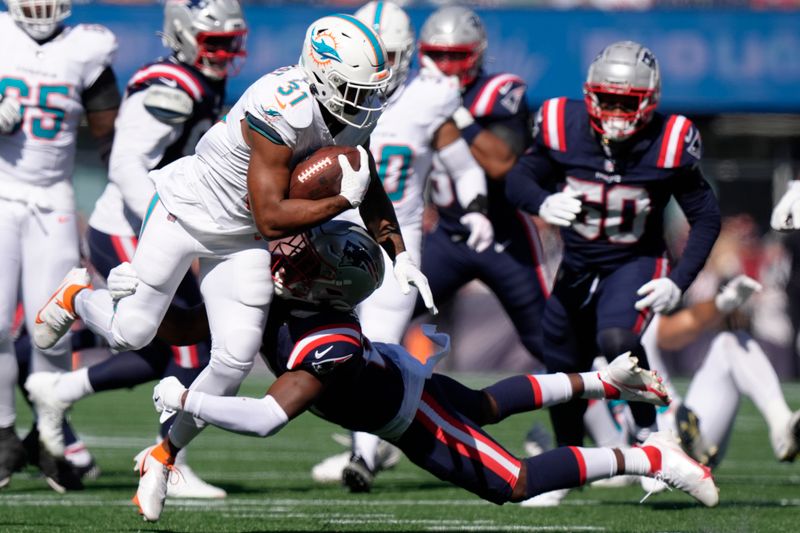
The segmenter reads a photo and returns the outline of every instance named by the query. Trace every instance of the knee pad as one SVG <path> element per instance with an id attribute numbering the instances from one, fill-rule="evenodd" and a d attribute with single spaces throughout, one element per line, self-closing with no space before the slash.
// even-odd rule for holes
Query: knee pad
<path id="1" fill-rule="evenodd" d="M 624 328 L 609 328 L 599 332 L 597 338 L 597 343 L 601 354 L 603 355 L 610 361 L 620 354 L 630 351 L 635 356 L 639 358 L 640 362 L 646 364 L 646 358 L 638 336 L 631 331 Z"/>
<path id="2" fill-rule="evenodd" d="M 211 352 L 211 361 L 216 361 L 231 368 L 248 371 L 253 366 L 255 357 L 260 347 L 262 338 L 262 331 L 258 328 L 253 327 L 251 328 L 240 328 L 231 330 L 223 341 L 219 347 L 213 346 Z"/>
<path id="3" fill-rule="evenodd" d="M 269 304 L 272 300 L 273 286 L 270 265 L 270 256 L 268 251 L 264 249 L 252 249 L 239 254 L 233 259 L 235 275 L 233 279 L 237 292 L 237 300 L 249 306 L 256 307 L 261 307 Z"/>
<path id="4" fill-rule="evenodd" d="M 111 348 L 117 351 L 139 350 L 152 342 L 156 335 L 159 324 L 153 321 L 153 317 L 136 314 L 132 314 L 123 321 L 118 320 L 116 316 L 113 318 L 111 326 Z"/>

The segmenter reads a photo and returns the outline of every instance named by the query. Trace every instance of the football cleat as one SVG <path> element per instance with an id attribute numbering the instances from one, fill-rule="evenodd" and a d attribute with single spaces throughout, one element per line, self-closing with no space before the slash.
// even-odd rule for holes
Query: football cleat
<path id="1" fill-rule="evenodd" d="M 67 332 L 77 317 L 74 307 L 75 296 L 82 290 L 90 287 L 90 276 L 85 268 L 73 268 L 66 276 L 61 284 L 42 308 L 36 314 L 33 330 L 33 340 L 36 346 L 41 349 L 48 349 L 55 345 Z"/>
<path id="2" fill-rule="evenodd" d="M 141 453 L 137 455 L 137 464 L 140 477 L 137 491 L 132 500 L 146 521 L 157 521 L 160 517 L 166 499 L 170 474 L 174 470 L 174 458 L 167 453 L 161 444 L 157 444 L 146 449 Z"/>
<path id="3" fill-rule="evenodd" d="M 223 499 L 228 495 L 224 489 L 211 485 L 200 478 L 189 466 L 183 458 L 182 452 L 176 456 L 175 467 L 170 471 L 167 488 L 166 497 L 172 498 Z M 134 471 L 137 472 L 141 469 L 141 464 L 145 457 L 148 449 L 142 451 L 134 457 Z"/>
<path id="4" fill-rule="evenodd" d="M 562 500 L 566 497 L 569 492 L 569 489 L 558 489 L 549 492 L 543 493 L 520 502 L 520 505 L 524 507 L 555 507 L 559 505 Z"/>
<path id="5" fill-rule="evenodd" d="M 40 442 L 38 430 L 34 427 L 23 440 L 23 444 L 27 456 L 28 464 L 37 467 L 41 472 L 49 486 L 55 491 L 61 494 L 71 491 L 83 490 L 84 486 L 78 474 L 71 463 L 62 457 L 56 457 L 49 453 L 45 446 Z"/>
<path id="6" fill-rule="evenodd" d="M 669 395 L 659 376 L 653 371 L 647 370 L 638 366 L 638 359 L 630 355 L 630 351 L 618 356 L 607 366 L 598 372 L 598 376 L 605 386 L 610 398 L 617 398 L 629 401 L 636 401 L 649 403 L 657 405 L 668 405 L 670 401 Z M 614 390 L 609 390 L 610 385 Z"/>
<path id="7" fill-rule="evenodd" d="M 793 462 L 800 451 L 800 410 L 793 413 L 786 426 L 779 431 L 770 433 L 770 440 L 776 457 L 779 461 L 786 462 Z"/>
<path id="8" fill-rule="evenodd" d="M 56 386 L 61 374 L 53 372 L 37 372 L 29 375 L 25 383 L 25 388 L 34 407 L 37 417 L 36 425 L 39 433 L 39 439 L 50 454 L 56 457 L 64 457 L 64 442 L 63 423 L 64 415 L 71 405 L 58 399 L 55 394 Z"/>
<path id="9" fill-rule="evenodd" d="M 710 445 L 705 442 L 700 427 L 700 421 L 694 411 L 682 403 L 677 409 L 675 417 L 675 422 L 681 446 L 687 454 L 701 464 L 712 468 L 715 467 L 718 461 L 718 447 L 714 445 Z"/>
<path id="10" fill-rule="evenodd" d="M 675 437 L 670 432 L 658 432 L 651 434 L 647 440 L 642 444 L 642 448 L 651 446 L 660 452 L 660 467 L 650 476 L 656 480 L 683 491 L 708 507 L 715 507 L 719 502 L 718 489 L 715 484 L 709 468 L 700 464 L 686 454 L 681 448 Z M 642 502 L 649 497 L 651 492 L 642 497 Z"/>
<path id="11" fill-rule="evenodd" d="M 355 493 L 370 492 L 373 483 L 376 471 L 371 470 L 367 465 L 363 458 L 357 455 L 353 455 L 342 473 L 342 483 L 349 488 L 351 493 Z"/>
<path id="12" fill-rule="evenodd" d="M 351 452 L 343 452 L 327 458 L 317 464 L 312 468 L 311 475 L 313 480 L 318 483 L 341 483 L 344 469 L 350 462 Z"/>
<path id="13" fill-rule="evenodd" d="M 6 487 L 10 482 L 12 474 L 22 469 L 26 463 L 26 454 L 22 443 L 18 437 L 13 426 L 5 428 L 0 428 L 0 489 Z"/>

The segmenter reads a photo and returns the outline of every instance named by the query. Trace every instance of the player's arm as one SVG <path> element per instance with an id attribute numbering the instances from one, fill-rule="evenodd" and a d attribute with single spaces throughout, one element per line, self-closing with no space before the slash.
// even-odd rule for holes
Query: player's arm
<path id="1" fill-rule="evenodd" d="M 494 238 L 492 225 L 486 215 L 488 211 L 487 187 L 483 170 L 474 158 L 467 143 L 462 137 L 453 120 L 446 120 L 435 133 L 433 140 L 433 146 L 446 170 L 448 175 L 452 177 L 458 202 L 466 210 L 466 214 L 461 217 L 460 222 L 470 229 L 470 233 L 466 244 L 480 253 L 490 246 Z"/>
<path id="2" fill-rule="evenodd" d="M 714 299 L 698 303 L 670 315 L 662 315 L 658 321 L 657 344 L 662 350 L 681 350 L 698 338 L 703 332 L 719 326 L 727 315 L 740 307 L 755 293 L 761 290 L 761 285 L 751 278 L 742 275 L 733 279 L 723 287 Z"/>
<path id="3" fill-rule="evenodd" d="M 287 199 L 290 174 L 290 165 L 293 151 L 283 143 L 278 135 L 271 133 L 269 126 L 264 122 L 248 113 L 246 119 L 241 121 L 242 133 L 251 150 L 251 154 L 247 174 L 248 193 L 250 208 L 253 218 L 260 233 L 269 239 L 276 239 L 299 233 L 328 220 L 353 206 L 346 196 L 339 195 L 317 200 Z"/>
<path id="4" fill-rule="evenodd" d="M 690 225 L 690 230 L 687 242 L 682 256 L 675 269 L 669 275 L 669 277 L 683 293 L 693 281 L 704 265 L 719 234 L 721 227 L 721 216 L 719 207 L 716 197 L 701 172 L 698 166 L 695 165 L 682 171 L 674 179 L 673 195 L 683 211 Z"/>
<path id="5" fill-rule="evenodd" d="M 492 179 L 503 179 L 516 162 L 517 156 L 513 149 L 512 144 L 493 131 L 482 127 L 475 121 L 473 116 L 465 107 L 461 107 L 454 113 L 453 118 L 456 125 L 464 138 L 469 144 L 473 156 L 485 171 L 486 175 Z"/>
<path id="6" fill-rule="evenodd" d="M 370 177 L 370 183 L 363 201 L 359 208 L 359 213 L 368 231 L 376 241 L 387 253 L 392 260 L 407 249 L 405 245 L 396 216 L 393 205 L 386 192 L 378 175 L 376 165 L 372 154 L 367 150 L 369 159 Z"/>
<path id="7" fill-rule="evenodd" d="M 784 194 L 774 208 L 771 215 L 770 224 L 774 230 L 783 231 L 788 231 L 800 229 L 800 179 L 790 181 Z"/>
<path id="8" fill-rule="evenodd" d="M 112 68 L 108 65 L 100 74 L 94 83 L 84 90 L 81 96 L 86 115 L 90 133 L 97 142 L 101 160 L 107 165 L 111 150 L 114 134 L 114 125 L 121 100 L 121 96 L 116 81 L 116 77 Z"/>

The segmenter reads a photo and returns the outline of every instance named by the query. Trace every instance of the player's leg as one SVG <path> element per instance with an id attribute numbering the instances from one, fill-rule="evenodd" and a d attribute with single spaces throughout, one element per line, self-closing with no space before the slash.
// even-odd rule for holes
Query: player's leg
<path id="1" fill-rule="evenodd" d="M 270 270 L 270 256 L 264 241 L 252 241 L 252 236 L 240 237 L 226 237 L 217 247 L 214 258 L 200 258 L 200 287 L 205 302 L 212 339 L 210 363 L 193 382 L 190 389 L 220 396 L 234 395 L 251 368 L 262 341 L 263 330 L 273 287 Z M 168 476 L 180 449 L 185 447 L 205 426 L 190 414 L 182 412 L 177 415 L 167 438 L 160 444 L 149 448 L 141 462 L 139 486 L 134 501 L 149 520 L 155 520 L 160 516 L 166 496 Z"/>
<path id="2" fill-rule="evenodd" d="M 637 358 L 641 367 L 649 369 L 647 355 L 639 340 L 651 316 L 649 310 L 642 312 L 636 310 L 634 306 L 638 297 L 636 292 L 640 286 L 652 279 L 668 274 L 667 259 L 651 257 L 639 257 L 626 263 L 602 278 L 598 284 L 596 306 L 597 342 L 600 353 L 610 360 L 621 353 L 629 352 Z M 632 404 L 631 410 L 636 426 L 634 437 L 641 442 L 652 431 L 656 431 L 656 410 L 650 405 Z"/>
<path id="3" fill-rule="evenodd" d="M 12 327 L 16 311 L 19 292 L 19 280 L 21 265 L 20 222 L 24 206 L 0 199 L 0 277 L 0 488 L 8 484 L 12 473 L 24 465 L 24 452 L 20 441 L 15 431 L 16 411 L 15 400 L 15 390 L 18 374 L 12 335 Z"/>
<path id="4" fill-rule="evenodd" d="M 594 339 L 593 323 L 588 316 L 592 308 L 593 289 L 595 277 L 590 275 L 577 275 L 562 266 L 552 292 L 546 303 L 542 322 L 544 359 L 548 372 L 553 373 L 562 372 L 566 373 L 588 371 L 596 350 Z M 584 437 L 583 415 L 587 403 L 584 399 L 574 401 L 549 408 L 550 416 L 558 446 L 581 445 Z"/>
<path id="5" fill-rule="evenodd" d="M 415 417 L 409 427 L 396 443 L 412 462 L 443 480 L 448 481 L 499 505 L 509 501 L 522 501 L 543 493 L 578 486 L 596 480 L 623 474 L 652 475 L 663 474 L 673 483 L 708 505 L 715 505 L 717 501 L 716 488 L 707 473 L 677 448 L 662 442 L 647 443 L 643 447 L 626 450 L 581 448 L 577 447 L 559 448 L 531 458 L 520 460 L 508 452 L 474 422 L 453 407 L 446 393 L 439 385 L 439 376 L 434 376 L 426 385 Z"/>

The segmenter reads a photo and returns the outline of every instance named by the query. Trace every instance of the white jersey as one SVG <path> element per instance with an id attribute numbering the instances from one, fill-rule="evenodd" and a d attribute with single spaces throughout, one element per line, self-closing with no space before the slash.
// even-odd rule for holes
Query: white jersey
<path id="1" fill-rule="evenodd" d="M 457 87 L 443 80 L 417 76 L 399 87 L 391 97 L 371 136 L 370 147 L 378 172 L 388 196 L 392 202 L 401 228 L 420 226 L 424 208 L 424 194 L 427 178 L 431 168 L 434 153 L 433 142 L 434 135 L 459 107 L 461 100 Z M 345 212 L 345 217 L 356 221 L 351 212 Z"/>
<path id="2" fill-rule="evenodd" d="M 185 224 L 200 231 L 227 234 L 245 234 L 257 231 L 248 206 L 247 172 L 251 150 L 243 138 L 241 122 L 246 119 L 252 128 L 279 144 L 285 145 L 293 150 L 291 166 L 323 146 L 335 145 L 350 146 L 366 143 L 372 129 L 346 126 L 335 137 L 331 135 L 318 103 L 311 93 L 304 72 L 297 66 L 280 68 L 262 77 L 248 88 L 222 121 L 217 123 L 200 139 L 194 155 L 186 157 L 150 174 L 156 185 L 156 190 L 167 209 Z"/>
<path id="3" fill-rule="evenodd" d="M 15 133 L 0 136 L 0 189 L 10 182 L 39 186 L 48 186 L 70 179 L 73 172 L 77 130 L 83 112 L 82 93 L 95 82 L 101 73 L 111 64 L 117 45 L 114 35 L 104 26 L 83 24 L 64 28 L 60 35 L 40 45 L 18 27 L 8 13 L 0 13 L 0 49 L 6 51 L 0 55 L 0 93 L 15 95 L 24 107 L 23 123 Z"/>

